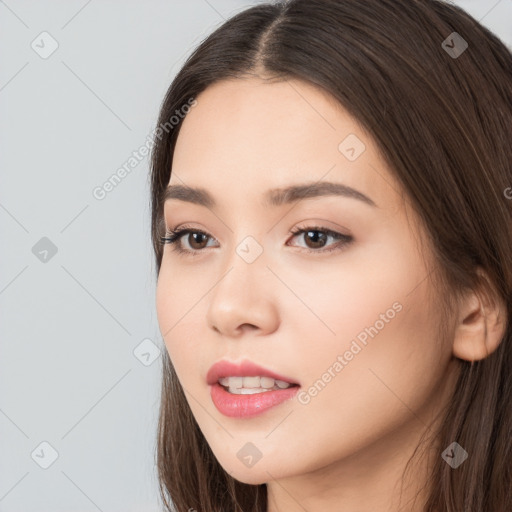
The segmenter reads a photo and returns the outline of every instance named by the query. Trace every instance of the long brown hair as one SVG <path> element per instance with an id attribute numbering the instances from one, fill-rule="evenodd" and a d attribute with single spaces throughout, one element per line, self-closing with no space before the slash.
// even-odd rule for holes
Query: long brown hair
<path id="1" fill-rule="evenodd" d="M 458 7 L 438 0 L 292 0 L 252 6 L 227 20 L 197 47 L 174 79 L 165 96 L 158 121 L 160 127 L 202 91 L 221 79 L 266 75 L 278 80 L 302 79 L 330 93 L 371 134 L 425 226 L 438 266 L 435 283 L 440 301 L 446 302 L 446 318 L 450 317 L 451 298 L 464 291 L 484 288 L 506 302 L 506 332 L 497 350 L 479 362 L 460 361 L 460 375 L 436 438 L 443 450 L 455 440 L 470 454 L 470 460 L 454 470 L 439 455 L 428 478 L 428 499 L 424 512 L 504 512 L 512 510 L 512 341 L 511 337 L 512 299 L 512 54 L 497 37 Z M 161 496 L 167 510 L 209 512 L 264 512 L 267 506 L 267 485 L 248 485 L 231 478 L 218 463 L 194 419 L 170 359 L 165 352 L 156 458 Z M 163 194 L 170 178 L 174 149 L 181 123 L 161 132 L 152 152 L 152 238 L 158 274 L 162 258 Z M 489 278 L 483 282 L 477 268 L 484 270 Z"/>

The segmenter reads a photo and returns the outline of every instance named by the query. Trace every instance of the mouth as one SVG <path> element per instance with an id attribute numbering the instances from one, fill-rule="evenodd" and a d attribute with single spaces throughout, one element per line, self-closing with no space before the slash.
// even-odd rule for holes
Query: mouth
<path id="1" fill-rule="evenodd" d="M 229 383 L 231 377 L 225 377 L 220 380 L 228 379 L 228 383 L 227 387 L 217 382 L 209 386 L 211 399 L 218 411 L 225 416 L 233 418 L 252 418 L 291 400 L 297 395 L 300 385 L 284 382 L 288 386 L 281 388 L 276 384 L 269 388 L 265 388 L 261 387 L 261 381 L 259 387 L 252 388 L 246 387 L 236 388 L 230 388 Z"/>
<path id="2" fill-rule="evenodd" d="M 226 389 L 225 390 L 234 394 L 245 394 L 283 389 L 293 386 L 298 386 L 299 383 L 288 377 L 275 372 L 246 359 L 239 363 L 235 363 L 227 360 L 220 360 L 211 366 L 206 376 L 206 380 L 209 385 L 218 384 Z"/>
<path id="3" fill-rule="evenodd" d="M 294 398 L 298 392 L 300 384 L 285 376 L 263 367 L 249 360 L 244 360 L 239 363 L 235 363 L 227 360 L 221 360 L 212 365 L 207 374 L 206 381 L 209 386 L 212 402 L 221 413 L 228 417 L 245 418 L 252 417 Z"/>
<path id="4" fill-rule="evenodd" d="M 228 377 L 221 377 L 217 381 L 224 390 L 232 394 L 245 395 L 269 392 L 270 391 L 278 391 L 283 389 L 287 389 L 291 387 L 298 387 L 298 384 L 293 383 L 267 376 L 232 376 Z"/>

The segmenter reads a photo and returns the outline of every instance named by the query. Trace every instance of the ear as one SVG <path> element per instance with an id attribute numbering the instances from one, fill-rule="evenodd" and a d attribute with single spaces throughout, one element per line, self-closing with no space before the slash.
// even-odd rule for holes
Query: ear
<path id="1" fill-rule="evenodd" d="M 507 313 L 505 302 L 494 289 L 491 285 L 486 273 L 478 268 L 477 273 L 481 278 L 483 284 L 477 290 L 473 290 L 464 296 L 459 303 L 459 315 L 454 335 L 453 352 L 456 357 L 469 361 L 477 361 L 485 358 L 497 349 L 501 342 L 505 333 Z"/>

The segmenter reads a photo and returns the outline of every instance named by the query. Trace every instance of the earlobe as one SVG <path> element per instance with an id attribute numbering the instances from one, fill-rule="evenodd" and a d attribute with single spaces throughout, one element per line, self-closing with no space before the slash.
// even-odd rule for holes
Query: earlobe
<path id="1" fill-rule="evenodd" d="M 506 303 L 493 289 L 490 293 L 490 285 L 487 290 L 480 294 L 475 290 L 464 297 L 460 302 L 458 322 L 455 329 L 453 344 L 453 352 L 456 357 L 469 361 L 475 361 L 485 359 L 499 347 L 505 333 L 506 325 Z M 488 279 L 483 275 L 485 284 L 489 285 Z"/>

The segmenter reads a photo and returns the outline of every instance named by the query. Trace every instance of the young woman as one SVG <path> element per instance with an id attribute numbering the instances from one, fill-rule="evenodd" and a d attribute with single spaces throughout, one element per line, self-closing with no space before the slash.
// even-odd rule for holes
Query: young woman
<path id="1" fill-rule="evenodd" d="M 152 157 L 152 236 L 158 275 L 156 306 L 165 348 L 157 459 L 161 494 L 167 510 L 209 512 L 331 512 L 504 512 L 512 510 L 512 339 L 512 55 L 500 40 L 458 7 L 436 0 L 294 0 L 254 6 L 232 17 L 199 45 L 172 82 L 162 105 Z"/>

